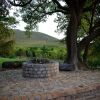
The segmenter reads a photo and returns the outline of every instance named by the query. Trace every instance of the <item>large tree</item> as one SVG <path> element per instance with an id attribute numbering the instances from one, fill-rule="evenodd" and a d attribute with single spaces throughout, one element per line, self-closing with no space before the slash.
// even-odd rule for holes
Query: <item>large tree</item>
<path id="1" fill-rule="evenodd" d="M 96 5 L 100 6 L 99 1 L 100 0 L 23 0 L 14 0 L 12 1 L 8 0 L 10 3 L 11 4 L 15 6 L 20 6 L 22 7 L 21 11 L 23 20 L 27 23 L 26 29 L 28 29 L 31 33 L 31 31 L 33 28 L 37 28 L 37 24 L 42 21 L 45 22 L 49 15 L 51 15 L 55 13 L 59 16 L 56 17 L 59 19 L 58 22 L 58 26 L 60 26 L 60 28 L 66 30 L 65 35 L 66 33 L 66 43 L 68 55 L 66 59 L 67 62 L 73 64 L 74 64 L 76 70 L 78 70 L 78 67 L 80 67 L 80 64 L 82 60 L 79 59 L 82 58 L 78 55 L 81 55 L 78 53 L 79 49 L 83 47 L 83 43 L 84 44 L 84 48 L 86 52 L 87 51 L 86 49 L 89 43 L 96 37 L 100 35 L 99 32 L 99 28 L 98 30 L 94 30 L 93 34 L 90 34 L 90 32 L 94 27 L 94 26 L 90 24 L 89 33 L 83 40 L 78 43 L 77 38 L 78 34 L 78 30 L 79 30 L 81 24 L 81 20 L 85 12 L 91 12 L 91 23 L 93 23 L 94 12 L 96 8 Z M 87 45 L 84 43 L 87 42 Z M 84 53 L 86 53 L 85 51 Z M 87 40 L 89 41 L 86 41 Z"/>

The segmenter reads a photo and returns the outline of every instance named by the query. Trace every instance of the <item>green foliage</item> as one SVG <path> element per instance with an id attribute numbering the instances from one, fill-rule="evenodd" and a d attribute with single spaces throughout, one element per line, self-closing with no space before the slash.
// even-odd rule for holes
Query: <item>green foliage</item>
<path id="1" fill-rule="evenodd" d="M 48 55 L 49 48 L 44 45 L 41 49 L 43 51 L 41 52 L 43 57 L 45 58 L 49 56 Z"/>
<path id="2" fill-rule="evenodd" d="M 93 70 L 98 69 L 100 69 L 100 59 L 97 57 L 93 57 L 95 58 L 90 58 L 88 62 L 89 66 L 89 68 Z"/>
<path id="3" fill-rule="evenodd" d="M 4 42 L 0 44 L 0 55 L 4 56 L 4 57 L 12 55 L 14 52 L 14 47 L 13 49 L 14 41 L 13 40 L 9 40 L 11 41 Z"/>
<path id="4" fill-rule="evenodd" d="M 99 68 L 100 70 L 100 37 L 98 38 L 94 41 L 94 42 L 91 47 L 91 50 L 89 56 L 89 61 L 88 62 L 91 69 L 98 69 Z"/>
<path id="5" fill-rule="evenodd" d="M 20 56 L 26 57 L 33 58 L 31 57 L 44 58 L 55 59 L 64 60 L 66 55 L 66 49 L 63 47 L 57 47 L 45 46 L 46 45 L 39 47 L 32 47 L 24 49 L 20 48 L 16 50 L 15 54 L 16 52 L 15 56 L 16 54 L 16 58 L 18 56 L 22 57 Z"/>
<path id="6" fill-rule="evenodd" d="M 57 27 L 57 28 L 56 32 L 60 33 L 64 32 L 65 33 L 68 25 L 69 19 L 69 15 L 65 15 L 61 13 L 57 13 L 57 16 L 54 20 L 54 22 L 58 24 Z"/>
<path id="7" fill-rule="evenodd" d="M 13 34 L 13 31 L 12 30 L 8 28 L 9 27 L 4 24 L 5 23 L 0 22 L 0 42 L 4 41 L 6 39 L 10 39 L 8 38 L 12 35 L 10 34 Z"/>
<path id="8" fill-rule="evenodd" d="M 13 35 L 14 37 L 14 32 L 11 27 L 12 27 L 17 23 L 18 23 L 15 18 L 10 16 L 9 13 L 9 9 L 10 5 L 9 8 L 7 4 L 5 3 L 8 3 L 4 0 L 3 0 L 1 4 L 0 5 L 0 55 L 3 56 L 8 56 L 12 54 L 13 52 L 14 47 L 13 49 L 14 45 L 14 39 Z"/>
<path id="9" fill-rule="evenodd" d="M 5 56 L 7 56 L 11 54 L 13 50 L 14 41 L 12 37 L 10 36 L 14 36 L 11 34 L 13 34 L 13 30 L 9 29 L 9 27 L 3 23 L 1 21 L 0 24 L 0 55 Z"/>
<path id="10" fill-rule="evenodd" d="M 100 37 L 96 39 L 93 44 L 91 48 L 92 48 L 91 56 L 92 55 L 94 55 L 100 58 Z"/>
<path id="11" fill-rule="evenodd" d="M 22 57 L 20 56 L 26 56 L 26 53 L 24 49 L 21 48 L 16 51 L 16 56 Z"/>
<path id="12" fill-rule="evenodd" d="M 41 47 L 35 47 L 32 49 L 36 55 L 36 57 L 48 58 L 53 59 L 59 59 L 64 60 L 66 55 L 66 49 L 63 47 L 51 47 L 43 45 L 45 46 Z"/>
<path id="13" fill-rule="evenodd" d="M 28 57 L 32 57 L 30 58 L 35 57 L 36 57 L 35 53 L 32 49 L 31 51 L 31 48 L 28 48 L 26 51 L 26 56 Z"/>

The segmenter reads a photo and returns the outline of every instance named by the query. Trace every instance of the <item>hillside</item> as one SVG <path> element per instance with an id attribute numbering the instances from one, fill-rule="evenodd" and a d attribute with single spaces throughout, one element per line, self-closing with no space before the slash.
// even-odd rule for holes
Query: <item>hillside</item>
<path id="1" fill-rule="evenodd" d="M 29 38 L 26 36 L 24 31 L 18 30 L 14 30 L 15 32 L 15 41 L 18 46 L 28 46 L 41 45 L 46 45 L 51 44 L 55 45 L 58 44 L 59 40 L 58 39 L 53 37 L 40 32 L 33 32 L 30 38 Z"/>
<path id="2" fill-rule="evenodd" d="M 58 41 L 58 39 L 53 37 L 40 32 L 33 32 L 30 38 L 26 38 L 28 37 L 26 36 L 24 31 L 19 30 L 15 30 L 15 34 L 16 32 L 15 37 L 16 41 L 19 40 L 28 40 L 41 41 L 46 41 L 53 42 Z"/>

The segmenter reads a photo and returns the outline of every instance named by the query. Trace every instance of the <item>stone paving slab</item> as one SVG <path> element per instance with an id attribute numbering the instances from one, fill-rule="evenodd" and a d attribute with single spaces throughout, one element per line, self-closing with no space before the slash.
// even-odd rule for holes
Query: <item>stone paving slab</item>
<path id="1" fill-rule="evenodd" d="M 65 95 L 65 92 L 68 95 L 78 93 L 83 92 L 89 90 L 94 90 L 98 88 L 100 89 L 100 71 L 88 71 L 70 72 L 60 72 L 58 76 L 51 78 L 43 79 L 45 78 L 37 78 L 39 79 L 33 78 L 26 78 L 22 77 L 22 70 L 10 70 L 6 71 L 1 71 L 0 74 L 0 97 L 5 97 L 5 99 L 6 100 L 6 97 L 10 97 L 19 98 L 20 95 L 23 99 L 21 100 L 26 100 L 23 98 L 27 98 L 23 96 L 29 95 L 27 96 L 31 95 L 30 97 L 34 95 L 37 95 L 33 97 L 39 98 L 35 100 L 46 100 L 44 99 L 39 99 L 40 97 L 43 98 L 48 97 L 49 99 L 53 97 L 56 98 L 59 94 L 59 97 Z M 61 99 L 58 100 L 62 100 L 63 96 Z M 0 99 L 0 100 L 4 100 L 4 99 Z M 14 99 L 17 100 L 19 99 Z M 42 97 L 41 95 L 42 93 Z"/>

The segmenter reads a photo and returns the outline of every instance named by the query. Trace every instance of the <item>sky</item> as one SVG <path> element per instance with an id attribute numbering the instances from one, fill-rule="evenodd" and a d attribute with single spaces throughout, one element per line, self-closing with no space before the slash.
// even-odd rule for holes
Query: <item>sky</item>
<path id="1" fill-rule="evenodd" d="M 56 38 L 61 39 L 65 36 L 64 35 L 63 33 L 59 33 L 55 32 L 57 28 L 57 23 L 54 23 L 54 19 L 56 16 L 57 15 L 52 15 L 52 17 L 51 15 L 45 23 L 39 23 L 38 28 L 38 32 L 41 32 L 47 34 Z M 23 30 L 24 30 L 24 28 L 26 25 L 21 19 L 20 17 L 15 18 L 19 21 L 19 24 L 16 25 L 16 29 Z M 13 11 L 14 13 L 15 8 L 12 8 L 11 12 L 10 10 L 10 15 L 13 16 Z"/>

